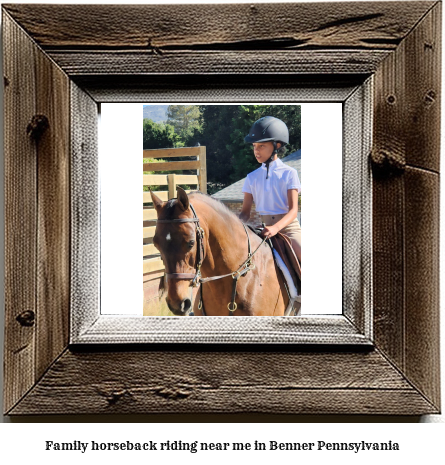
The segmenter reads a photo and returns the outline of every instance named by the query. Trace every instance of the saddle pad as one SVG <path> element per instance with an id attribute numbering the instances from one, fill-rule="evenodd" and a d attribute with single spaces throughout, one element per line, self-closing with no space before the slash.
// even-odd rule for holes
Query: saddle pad
<path id="1" fill-rule="evenodd" d="M 278 253 L 275 248 L 271 250 L 273 250 L 273 254 L 277 265 L 280 269 L 286 281 L 289 292 L 291 299 L 295 300 L 299 296 L 299 292 L 296 287 L 293 280 L 290 272 L 288 268 Z"/>
<path id="2" fill-rule="evenodd" d="M 281 233 L 279 233 L 271 238 L 274 250 L 278 253 L 288 270 L 294 284 L 294 285 L 298 291 L 299 296 L 301 292 L 301 266 L 299 261 L 296 256 L 289 238 Z"/>

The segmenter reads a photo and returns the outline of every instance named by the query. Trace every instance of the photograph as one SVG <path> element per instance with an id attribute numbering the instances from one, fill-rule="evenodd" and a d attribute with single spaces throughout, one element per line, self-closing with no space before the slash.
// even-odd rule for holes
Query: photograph
<path id="1" fill-rule="evenodd" d="M 184 316 L 284 316 L 333 315 L 342 313 L 342 253 L 343 195 L 342 180 L 344 139 L 343 122 L 343 107 L 340 102 L 299 104 L 247 105 L 223 104 L 203 105 L 101 104 L 99 145 L 101 282 L 100 313 L 106 315 Z M 141 202 L 137 186 L 141 179 L 140 148 L 134 142 L 137 137 L 136 115 L 142 110 L 158 121 L 142 117 L 138 124 L 143 130 L 143 308 L 136 300 L 140 266 L 140 253 L 134 245 L 142 213 L 135 208 Z M 301 252 L 301 163 L 307 167 L 308 191 L 307 248 Z M 182 132 L 167 121 L 169 111 L 195 112 L 195 123 L 188 115 L 186 121 L 192 127 Z M 305 282 L 308 290 L 307 305 L 301 308 L 301 256 L 304 252 L 308 258 Z M 178 191 L 191 206 L 184 211 L 176 200 Z M 308 158 L 302 163 L 301 140 L 308 145 Z M 251 142 L 255 130 L 260 132 L 260 142 Z M 172 260 L 172 273 L 166 271 L 166 260 Z M 268 141 L 263 140 L 271 137 L 282 138 L 285 142 Z M 356 171 L 367 170 L 369 175 L 369 167 L 355 166 Z M 180 125 L 185 116 L 175 116 Z M 272 234 L 265 228 L 273 222 Z M 321 285 L 326 292 L 321 295 L 317 290 Z M 362 163 L 352 156 L 354 165 Z M 153 203 L 153 198 L 157 203 L 161 217 Z M 369 209 L 361 208 L 369 218 Z M 301 124 L 302 111 L 307 116 Z M 323 127 L 324 138 L 318 136 Z M 266 150 L 267 159 L 260 151 Z M 326 198 L 331 199 L 327 209 Z"/>
<path id="2" fill-rule="evenodd" d="M 289 316 L 301 313 L 301 105 L 143 105 L 144 191 L 144 224 L 144 315 L 245 316 Z M 164 292 L 165 298 L 157 299 L 160 290 Z"/>

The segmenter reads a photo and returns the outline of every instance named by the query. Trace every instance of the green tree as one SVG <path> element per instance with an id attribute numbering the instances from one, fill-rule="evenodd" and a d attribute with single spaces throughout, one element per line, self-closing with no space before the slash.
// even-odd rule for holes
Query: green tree
<path id="1" fill-rule="evenodd" d="M 186 146 L 193 146 L 199 142 L 201 146 L 206 146 L 207 168 L 208 192 L 213 192 L 215 188 L 221 188 L 227 186 L 230 182 L 230 177 L 233 172 L 233 153 L 227 148 L 227 144 L 231 141 L 231 134 L 235 129 L 233 121 L 238 112 L 238 105 L 204 105 L 199 106 L 200 114 L 200 126 L 189 137 L 186 142 Z"/>
<path id="2" fill-rule="evenodd" d="M 160 123 L 156 123 L 149 119 L 143 119 L 143 149 L 172 148 L 183 146 L 180 136 L 176 134 L 172 125 Z"/>
<path id="3" fill-rule="evenodd" d="M 200 124 L 200 111 L 198 106 L 194 105 L 169 105 L 167 112 L 167 123 L 174 127 L 175 132 L 184 140 L 192 134 L 194 130 L 199 128 Z"/>

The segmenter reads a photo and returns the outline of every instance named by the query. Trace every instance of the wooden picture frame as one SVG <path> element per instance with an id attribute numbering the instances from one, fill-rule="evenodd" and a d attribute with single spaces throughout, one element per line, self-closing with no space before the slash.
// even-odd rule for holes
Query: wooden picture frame
<path id="1" fill-rule="evenodd" d="M 152 413 L 423 414 L 440 412 L 439 349 L 439 160 L 441 41 L 441 2 L 388 2 L 384 3 L 173 5 L 2 5 L 5 112 L 5 367 L 4 410 L 6 414 Z M 353 312 L 342 316 L 355 337 L 342 337 L 342 330 L 325 322 L 307 331 L 328 335 L 326 339 L 309 338 L 288 344 L 278 337 L 274 346 L 257 340 L 238 341 L 236 345 L 213 340 L 211 344 L 179 344 L 168 340 L 142 344 L 124 328 L 120 340 L 83 339 L 96 322 L 97 314 L 88 310 L 98 292 L 92 285 L 79 292 L 85 278 L 99 285 L 93 274 L 74 273 L 91 264 L 98 245 L 87 241 L 99 215 L 88 200 L 95 196 L 95 185 L 85 173 L 96 173 L 97 107 L 103 101 L 145 101 L 154 95 L 179 102 L 204 89 L 217 100 L 225 88 L 240 102 L 248 90 L 265 88 L 285 92 L 294 89 L 343 89 L 352 86 L 370 97 L 371 118 L 362 118 L 362 134 L 356 141 L 366 164 L 372 166 L 372 254 L 358 254 L 356 260 L 372 268 L 370 311 L 364 312 L 363 295 L 351 295 Z M 77 327 L 70 312 L 73 297 L 85 313 Z M 196 21 L 183 23 L 183 17 L 194 17 Z"/>

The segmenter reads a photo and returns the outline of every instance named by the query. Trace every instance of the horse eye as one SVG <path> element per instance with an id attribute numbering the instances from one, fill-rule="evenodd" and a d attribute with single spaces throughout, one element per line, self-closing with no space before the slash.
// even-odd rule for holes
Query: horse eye
<path id="1" fill-rule="evenodd" d="M 189 249 L 190 248 L 192 248 L 194 246 L 195 242 L 196 241 L 192 240 L 188 242 Z"/>

